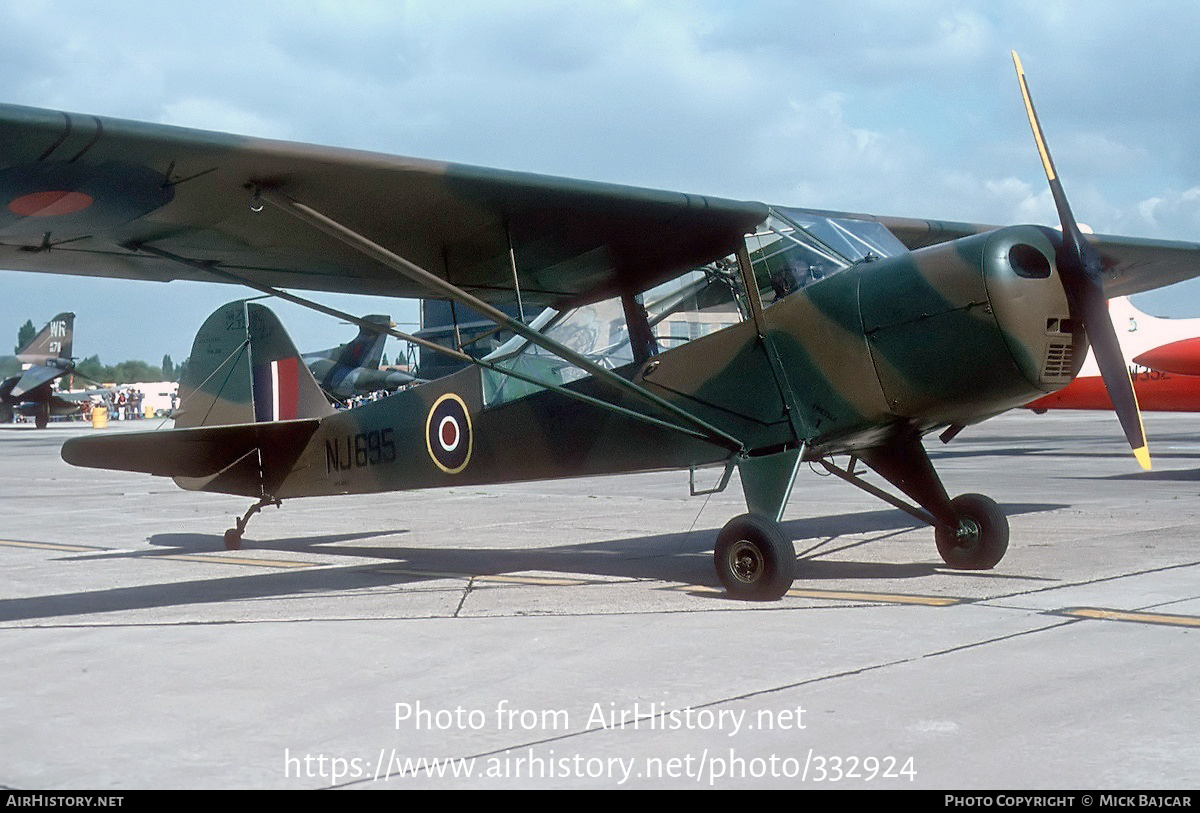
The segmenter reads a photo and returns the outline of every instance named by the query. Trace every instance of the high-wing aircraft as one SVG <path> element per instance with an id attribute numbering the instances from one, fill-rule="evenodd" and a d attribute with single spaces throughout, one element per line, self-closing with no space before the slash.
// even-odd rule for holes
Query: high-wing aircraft
<path id="1" fill-rule="evenodd" d="M 303 354 L 302 358 L 322 389 L 331 396 L 341 399 L 382 390 L 393 390 L 414 381 L 414 376 L 397 370 L 380 370 L 387 333 L 375 327 L 361 326 L 358 334 L 351 342 L 332 348 Z M 362 318 L 369 325 L 389 328 L 393 326 L 389 316 L 374 314 Z"/>
<path id="2" fill-rule="evenodd" d="M 0 381 L 0 423 L 12 422 L 14 412 L 32 415 L 38 428 L 45 428 L 51 415 L 67 415 L 79 412 L 80 404 L 53 394 L 52 390 L 54 381 L 74 370 L 75 364 L 71 356 L 74 313 L 66 312 L 57 315 L 24 347 L 17 352 L 16 359 L 22 364 L 22 373 Z"/>
<path id="3" fill-rule="evenodd" d="M 1142 312 L 1125 297 L 1110 299 L 1110 313 L 1141 409 L 1153 411 L 1200 411 L 1200 318 L 1158 318 Z M 1079 373 L 1073 381 L 1061 390 L 1041 397 L 1027 405 L 1036 412 L 1057 409 L 1111 410 L 1112 406 L 1093 355 L 1089 353 Z"/>
<path id="4" fill-rule="evenodd" d="M 245 495 L 257 500 L 226 534 L 226 545 L 238 547 L 249 518 L 263 506 L 298 497 L 722 465 L 721 489 L 737 470 L 749 511 L 725 524 L 714 545 L 717 576 L 733 596 L 761 599 L 780 597 L 793 581 L 796 552 L 778 524 L 803 462 L 819 466 L 932 524 L 939 552 L 950 568 L 987 569 L 997 564 L 1008 546 L 1008 519 L 993 500 L 973 493 L 950 499 L 921 442 L 931 432 L 948 441 L 963 428 L 1065 386 L 1078 371 L 1090 340 L 1130 446 L 1144 465 L 1150 464 L 1134 394 L 1104 299 L 1182 280 L 1200 272 L 1200 245 L 1080 234 L 1048 152 L 1018 63 L 1019 79 L 1036 145 L 1060 214 L 1061 230 L 1035 226 L 992 227 L 817 212 L 13 107 L 0 108 L 0 267 L 157 280 L 188 279 L 233 282 L 363 324 L 283 288 L 449 299 L 513 331 L 515 338 L 483 360 L 441 348 L 472 367 L 352 410 L 333 413 L 271 312 L 255 302 L 225 306 L 205 323 L 195 341 L 177 429 L 73 438 L 61 450 L 71 464 L 172 476 L 181 487 Z M 520 300 L 526 306 L 552 306 L 555 316 L 527 325 L 492 306 Z M 869 480 L 861 462 L 908 500 Z"/>

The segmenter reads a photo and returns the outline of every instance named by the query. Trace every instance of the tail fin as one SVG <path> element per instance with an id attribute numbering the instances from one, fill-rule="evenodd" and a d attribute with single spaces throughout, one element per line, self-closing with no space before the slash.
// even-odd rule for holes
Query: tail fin
<path id="1" fill-rule="evenodd" d="M 181 402 L 176 414 L 176 428 L 225 425 L 324 417 L 333 411 L 275 314 L 265 306 L 248 300 L 224 304 L 205 321 L 195 339 L 179 389 Z"/>
<path id="2" fill-rule="evenodd" d="M 387 336 L 384 332 L 372 330 L 361 326 L 358 335 L 350 342 L 339 347 L 333 355 L 333 360 L 339 365 L 352 368 L 362 367 L 373 370 L 379 369 Z M 392 327 L 393 323 L 388 315 L 373 314 L 363 317 L 364 321 L 386 328 Z"/>
<path id="3" fill-rule="evenodd" d="M 52 359 L 61 359 L 68 362 L 71 358 L 74 312 L 65 312 L 57 315 L 24 347 L 18 351 L 17 357 L 23 364 L 43 364 Z"/>

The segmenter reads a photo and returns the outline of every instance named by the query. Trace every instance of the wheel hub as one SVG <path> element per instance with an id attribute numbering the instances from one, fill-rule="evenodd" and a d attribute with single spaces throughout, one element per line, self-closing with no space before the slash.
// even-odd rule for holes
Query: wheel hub
<path id="1" fill-rule="evenodd" d="M 731 547 L 729 554 L 730 571 L 740 582 L 751 584 L 757 581 L 762 575 L 764 568 L 764 559 L 757 547 L 749 541 L 740 540 Z"/>
<path id="2" fill-rule="evenodd" d="M 958 527 L 956 531 L 956 543 L 961 546 L 966 546 L 974 544 L 979 540 L 981 532 L 980 526 L 975 520 L 968 517 L 963 517 L 959 519 Z"/>

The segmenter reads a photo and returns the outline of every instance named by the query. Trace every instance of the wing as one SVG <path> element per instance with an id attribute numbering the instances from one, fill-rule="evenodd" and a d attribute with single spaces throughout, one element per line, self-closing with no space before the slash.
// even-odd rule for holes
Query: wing
<path id="1" fill-rule="evenodd" d="M 1200 276 L 1200 243 L 1138 238 L 1108 235 L 1087 235 L 1088 240 L 1100 255 L 1104 275 L 1105 293 L 1109 298 L 1127 296 Z M 949 241 L 974 234 L 995 230 L 998 226 L 960 222 L 828 212 L 824 214 L 877 222 L 883 225 L 911 250 Z"/>
<path id="2" fill-rule="evenodd" d="M 515 261 L 524 300 L 541 304 L 598 299 L 621 290 L 641 290 L 732 251 L 737 240 L 767 216 L 765 205 L 260 139 L 12 106 L 0 106 L 0 268 L 153 280 L 190 279 L 214 281 L 204 270 L 163 258 L 162 252 L 196 263 L 208 263 L 272 286 L 406 297 L 425 294 L 424 289 L 270 206 L 251 211 L 255 187 L 280 191 L 487 301 L 511 301 Z"/>

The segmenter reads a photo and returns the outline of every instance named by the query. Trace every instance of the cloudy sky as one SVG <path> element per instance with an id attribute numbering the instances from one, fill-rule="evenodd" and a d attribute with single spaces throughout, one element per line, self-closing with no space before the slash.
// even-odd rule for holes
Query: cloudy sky
<path id="1" fill-rule="evenodd" d="M 815 2 L 775 0 L 423 0 L 161 3 L 66 0 L 0 0 L 0 101 L 18 104 L 798 206 L 995 223 L 1056 221 L 1025 119 L 1008 51 L 1020 51 L 1054 156 L 1078 217 L 1100 232 L 1200 241 L 1200 53 L 1190 38 L 1200 27 L 1200 4 L 1188 2 L 878 0 Z M 105 360 L 184 358 L 198 325 L 217 305 L 243 295 L 240 288 L 192 283 L 130 283 L 2 272 L 0 276 L 0 352 L 27 318 L 40 325 L 62 309 L 78 313 L 75 353 Z M 354 330 L 282 304 L 278 309 L 301 349 L 329 346 Z M 1200 316 L 1200 283 L 1136 300 L 1159 315 Z M 411 304 L 328 296 L 324 300 L 360 313 L 389 312 L 400 322 L 416 317 Z"/>

